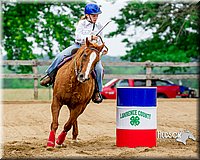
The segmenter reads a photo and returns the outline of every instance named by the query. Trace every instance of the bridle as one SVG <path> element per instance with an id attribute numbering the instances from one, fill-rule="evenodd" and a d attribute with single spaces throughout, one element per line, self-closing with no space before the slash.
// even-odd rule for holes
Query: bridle
<path id="1" fill-rule="evenodd" d="M 76 61 L 76 58 L 74 58 L 75 69 L 75 73 L 77 77 L 80 72 L 81 72 L 82 68 L 82 62 L 80 67 L 79 70 L 78 72 Z M 85 53 L 86 49 L 89 49 L 96 52 L 97 53 L 98 53 L 102 52 L 93 47 L 88 47 L 86 46 L 83 51 L 81 55 L 81 56 Z M 101 36 L 97 35 L 100 39 L 101 43 L 104 44 L 103 40 Z M 106 49 L 108 53 L 108 49 L 107 46 L 104 45 L 104 46 Z M 91 70 L 90 73 L 92 72 Z"/>
<path id="2" fill-rule="evenodd" d="M 79 72 L 77 68 L 76 58 L 74 58 L 75 72 L 75 73 L 77 77 L 80 72 L 81 72 L 82 68 L 82 62 L 81 65 L 79 68 Z M 84 53 L 85 54 L 86 49 L 89 49 L 98 53 L 100 53 L 100 51 L 93 47 L 85 47 L 81 55 L 81 57 Z M 90 74 L 92 72 L 91 70 Z"/>

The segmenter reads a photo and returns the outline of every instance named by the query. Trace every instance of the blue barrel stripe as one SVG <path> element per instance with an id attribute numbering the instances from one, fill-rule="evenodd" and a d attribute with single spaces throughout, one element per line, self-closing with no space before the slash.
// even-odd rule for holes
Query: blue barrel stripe
<path id="1" fill-rule="evenodd" d="M 156 87 L 124 87 L 120 87 L 118 88 L 117 89 L 117 106 L 123 106 L 130 107 L 134 106 L 143 107 L 155 107 L 157 102 L 156 103 L 157 94 Z"/>

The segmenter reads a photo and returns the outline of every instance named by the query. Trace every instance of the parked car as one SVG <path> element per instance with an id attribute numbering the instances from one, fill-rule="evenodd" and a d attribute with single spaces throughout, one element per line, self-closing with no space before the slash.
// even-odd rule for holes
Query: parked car
<path id="1" fill-rule="evenodd" d="M 160 98 L 175 98 L 180 97 L 184 98 L 185 97 L 189 98 L 196 97 L 196 91 L 185 86 L 174 84 L 173 82 L 166 80 L 158 79 L 154 79 L 156 80 L 152 80 L 152 87 L 157 87 L 157 97 Z M 116 99 L 116 88 L 119 87 L 142 87 L 146 86 L 146 80 L 142 80 L 126 79 L 112 79 L 104 85 L 103 90 L 101 93 L 104 99 Z"/>

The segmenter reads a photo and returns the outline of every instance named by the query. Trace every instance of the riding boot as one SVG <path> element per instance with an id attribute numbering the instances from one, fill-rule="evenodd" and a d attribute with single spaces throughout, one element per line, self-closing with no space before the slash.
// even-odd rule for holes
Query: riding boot
<path id="1" fill-rule="evenodd" d="M 99 103 L 98 104 L 102 102 L 103 100 L 103 98 L 100 92 L 99 91 L 99 87 L 98 86 L 96 77 L 95 72 L 93 72 L 93 76 L 95 80 L 95 89 L 92 97 L 92 101 L 95 103 Z"/>
<path id="2" fill-rule="evenodd" d="M 98 104 L 102 102 L 103 100 L 103 98 L 100 92 L 96 91 L 95 91 L 93 95 L 92 101 L 95 103 L 99 103 Z"/>
<path id="3" fill-rule="evenodd" d="M 40 85 L 43 86 L 48 87 L 48 85 L 51 80 L 51 78 L 47 75 L 46 75 L 43 77 L 42 78 L 40 81 Z"/>
<path id="4" fill-rule="evenodd" d="M 56 68 L 48 74 L 41 78 L 40 83 L 40 85 L 47 87 L 53 84 L 55 80 L 55 79 L 58 69 Z"/>

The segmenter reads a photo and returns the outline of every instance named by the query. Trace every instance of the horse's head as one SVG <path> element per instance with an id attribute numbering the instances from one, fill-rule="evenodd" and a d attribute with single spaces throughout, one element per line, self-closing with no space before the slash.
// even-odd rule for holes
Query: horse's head
<path id="1" fill-rule="evenodd" d="M 91 43 L 86 37 L 86 43 L 80 48 L 76 54 L 75 61 L 75 71 L 77 76 L 77 80 L 80 82 L 84 82 L 89 79 L 89 75 L 94 68 L 96 64 L 100 59 L 102 54 L 101 50 L 105 47 L 104 43 L 101 45 L 96 44 L 98 43 Z"/>
<path id="2" fill-rule="evenodd" d="M 191 140 L 196 140 L 196 139 L 193 134 L 189 131 L 185 131 L 188 133 L 188 138 L 193 139 Z"/>

